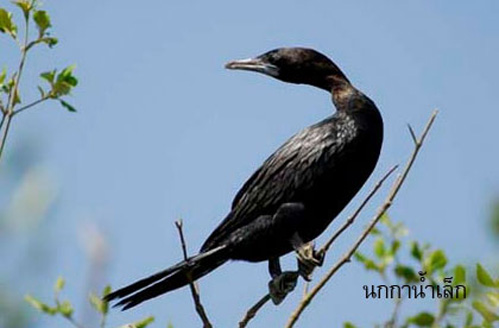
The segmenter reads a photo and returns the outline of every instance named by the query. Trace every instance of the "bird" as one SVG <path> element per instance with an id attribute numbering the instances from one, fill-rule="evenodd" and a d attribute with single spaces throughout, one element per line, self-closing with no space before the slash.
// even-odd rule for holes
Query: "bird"
<path id="1" fill-rule="evenodd" d="M 303 272 L 297 271 L 305 278 L 307 265 L 320 265 L 324 254 L 304 251 L 328 226 L 358 192 L 374 170 L 380 154 L 383 138 L 383 120 L 375 103 L 355 87 L 335 63 L 325 55 L 313 49 L 300 47 L 286 47 L 272 50 L 252 58 L 230 61 L 224 66 L 228 69 L 257 72 L 288 83 L 309 85 L 329 92 L 336 111 L 321 121 L 303 129 L 288 140 L 280 147 L 254 172 L 237 193 L 228 214 L 208 237 L 197 254 L 168 268 L 108 294 L 104 299 L 108 301 L 119 300 L 115 305 L 125 310 L 134 307 L 143 302 L 184 286 L 206 275 L 231 260 L 241 260 L 251 262 L 267 261 L 271 280 L 269 287 L 273 302 L 277 305 L 296 283 L 297 275 L 295 271 L 282 272 L 279 259 L 284 255 L 293 251 L 298 251 L 298 262 L 303 264 Z"/>

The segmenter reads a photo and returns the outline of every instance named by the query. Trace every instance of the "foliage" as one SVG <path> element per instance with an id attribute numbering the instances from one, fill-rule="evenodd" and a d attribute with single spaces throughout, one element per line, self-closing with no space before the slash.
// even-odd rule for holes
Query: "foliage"
<path id="1" fill-rule="evenodd" d="M 421 273 L 426 272 L 426 278 L 430 284 L 438 284 L 446 277 L 453 277 L 452 286 L 462 284 L 472 291 L 470 299 L 463 297 L 462 293 L 453 298 L 439 298 L 435 299 L 437 306 L 435 311 L 424 311 L 399 319 L 400 306 L 404 302 L 416 301 L 403 298 L 394 298 L 394 310 L 391 317 L 381 326 L 406 328 L 413 327 L 430 327 L 435 328 L 444 327 L 487 328 L 492 327 L 499 322 L 499 279 L 492 276 L 479 262 L 475 268 L 476 279 L 471 279 L 464 265 L 458 264 L 450 268 L 445 251 L 438 249 L 434 249 L 428 244 L 421 245 L 418 241 L 407 242 L 404 238 L 408 233 L 407 228 L 401 223 L 394 223 L 387 214 L 381 221 L 381 228 L 372 230 L 371 234 L 374 239 L 371 256 L 359 252 L 355 253 L 355 259 L 364 266 L 366 270 L 376 272 L 386 284 L 405 285 L 403 284 L 416 285 L 422 282 Z M 343 327 L 355 328 L 354 323 L 346 322 Z M 406 259 L 403 263 L 400 258 Z"/>
<path id="2" fill-rule="evenodd" d="M 62 291 L 65 285 L 65 280 L 60 276 L 56 281 L 53 288 L 54 290 L 54 304 L 45 303 L 30 295 L 25 295 L 25 301 L 29 303 L 31 306 L 45 314 L 51 316 L 60 316 L 66 319 L 76 328 L 86 328 L 86 326 L 78 322 L 74 318 L 74 306 L 67 300 L 61 301 L 59 297 L 60 292 Z M 102 328 L 106 327 L 106 320 L 109 309 L 109 303 L 103 300 L 104 297 L 111 292 L 111 286 L 106 286 L 103 290 L 100 296 L 90 292 L 89 301 L 94 310 L 98 312 L 101 316 L 100 327 Z M 150 316 L 138 321 L 123 326 L 122 328 L 145 328 L 154 321 L 154 317 Z"/>
<path id="3" fill-rule="evenodd" d="M 12 3 L 22 11 L 24 19 L 24 37 L 20 39 L 19 35 L 18 26 L 14 20 L 12 13 L 3 8 L 0 8 L 0 33 L 7 35 L 16 43 L 19 49 L 20 53 L 19 65 L 17 69 L 10 69 L 4 68 L 0 73 L 0 109 L 2 116 L 0 124 L 0 160 L 3 152 L 11 123 L 14 116 L 28 109 L 48 100 L 55 100 L 59 102 L 61 106 L 71 112 L 76 112 L 75 108 L 71 104 L 67 102 L 65 98 L 70 95 L 73 88 L 77 86 L 78 82 L 77 78 L 73 75 L 74 65 L 69 66 L 61 70 L 53 70 L 41 73 L 40 76 L 42 80 L 48 83 L 48 87 L 37 86 L 41 96 L 36 100 L 21 106 L 23 102 L 20 89 L 20 81 L 27 56 L 30 50 L 39 45 L 47 45 L 50 49 L 58 43 L 58 39 L 54 37 L 50 34 L 50 29 L 52 25 L 49 14 L 45 11 L 39 9 L 40 5 L 37 0 L 17 0 Z M 36 36 L 31 36 L 29 26 L 34 23 L 37 31 Z"/>

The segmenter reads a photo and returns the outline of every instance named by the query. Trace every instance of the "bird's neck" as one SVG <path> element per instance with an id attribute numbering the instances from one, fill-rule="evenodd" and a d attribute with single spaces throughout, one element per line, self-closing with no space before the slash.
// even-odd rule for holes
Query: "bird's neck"
<path id="1" fill-rule="evenodd" d="M 366 97 L 352 85 L 349 81 L 338 77 L 334 76 L 328 79 L 330 89 L 329 89 L 332 95 L 332 100 L 334 104 L 338 111 L 352 112 L 358 110 L 362 107 L 363 101 Z"/>

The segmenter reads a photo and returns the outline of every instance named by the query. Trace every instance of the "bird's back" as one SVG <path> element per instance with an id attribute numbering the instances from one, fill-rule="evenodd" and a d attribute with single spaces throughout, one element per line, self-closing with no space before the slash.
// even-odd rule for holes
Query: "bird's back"
<path id="1" fill-rule="evenodd" d="M 382 119 L 374 103 L 370 102 L 368 109 L 351 113 L 340 111 L 322 121 L 303 130 L 291 138 L 269 157 L 243 186 L 234 199 L 231 211 L 222 223 L 216 228 L 203 245 L 202 250 L 210 249 L 230 239 L 233 232 L 244 227 L 262 216 L 274 214 L 283 203 L 304 203 L 307 215 L 307 220 L 300 229 L 299 234 L 304 241 L 312 240 L 320 234 L 358 191 L 372 172 L 379 156 L 383 132 Z M 287 245 L 275 252 L 279 253 L 292 251 Z"/>

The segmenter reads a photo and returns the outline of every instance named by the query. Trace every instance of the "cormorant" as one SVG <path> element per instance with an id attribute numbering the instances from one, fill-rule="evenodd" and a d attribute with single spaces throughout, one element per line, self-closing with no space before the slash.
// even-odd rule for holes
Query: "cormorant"
<path id="1" fill-rule="evenodd" d="M 199 253 L 164 270 L 111 293 L 104 299 L 108 300 L 121 299 L 116 305 L 128 309 L 150 299 L 189 284 L 188 275 L 195 281 L 230 260 L 243 260 L 253 262 L 268 261 L 270 273 L 273 279 L 269 285 L 273 302 L 278 304 L 296 283 L 297 272 L 281 272 L 279 257 L 294 250 L 298 251 L 300 274 L 308 279 L 306 267 L 321 264 L 321 254 L 304 250 L 305 246 L 323 232 L 330 223 L 356 194 L 371 174 L 378 160 L 383 137 L 383 124 L 381 116 L 374 102 L 353 86 L 339 68 L 326 56 L 314 50 L 305 48 L 278 48 L 251 59 L 232 61 L 226 64 L 225 68 L 259 72 L 285 82 L 311 85 L 331 93 L 336 112 L 325 119 L 304 129 L 286 142 L 270 156 L 242 187 L 235 197 L 230 212 L 204 243 Z"/>

